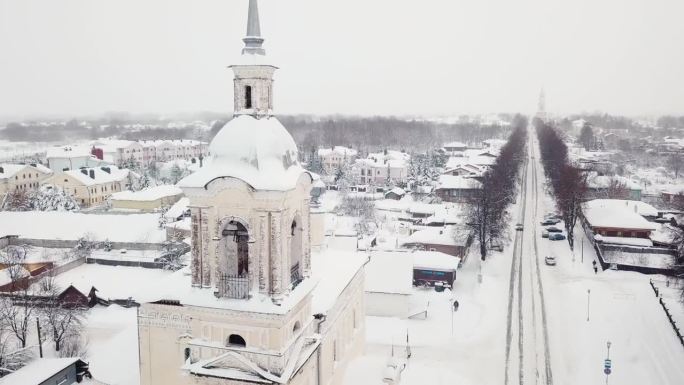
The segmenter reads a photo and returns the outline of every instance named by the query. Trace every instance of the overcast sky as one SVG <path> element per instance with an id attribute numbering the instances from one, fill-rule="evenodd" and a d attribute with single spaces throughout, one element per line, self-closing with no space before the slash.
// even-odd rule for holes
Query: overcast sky
<path id="1" fill-rule="evenodd" d="M 260 0 L 262 29 L 268 54 L 281 69 L 276 73 L 275 102 L 279 113 L 418 115 L 452 115 L 487 112 L 534 112 L 540 87 L 546 88 L 548 110 L 558 113 L 597 111 L 630 115 L 684 113 L 684 0 Z M 232 74 L 226 67 L 239 56 L 246 23 L 248 0 L 0 0 L 0 115 L 27 116 L 34 114 L 94 114 L 110 111 L 165 113 L 232 110 Z"/>

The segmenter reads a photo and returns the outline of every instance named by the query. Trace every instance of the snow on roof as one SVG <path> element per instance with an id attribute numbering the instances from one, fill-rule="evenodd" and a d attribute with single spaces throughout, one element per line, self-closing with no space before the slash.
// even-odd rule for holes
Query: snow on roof
<path id="1" fill-rule="evenodd" d="M 111 153 L 112 152 L 118 152 L 119 149 L 124 149 L 134 144 L 137 144 L 137 142 L 127 140 L 111 139 L 100 139 L 94 142 L 93 141 L 93 146 L 101 149 L 105 152 Z"/>
<path id="2" fill-rule="evenodd" d="M 190 203 L 189 198 L 184 197 L 179 200 L 173 205 L 169 209 L 164 215 L 167 218 L 174 220 L 184 214 L 187 210 Z"/>
<path id="3" fill-rule="evenodd" d="M 650 235 L 650 239 L 654 242 L 662 244 L 674 244 L 681 235 L 682 231 L 675 227 L 668 224 L 661 224 L 656 231 L 652 232 Z"/>
<path id="4" fill-rule="evenodd" d="M 467 238 L 467 233 L 466 231 L 455 226 L 447 226 L 443 227 L 427 227 L 415 232 L 400 242 L 401 245 L 428 244 L 451 246 L 461 246 L 465 245 L 465 238 Z"/>
<path id="5" fill-rule="evenodd" d="M 8 284 L 12 282 L 12 279 L 9 268 L 5 268 L 0 271 L 0 286 Z M 30 272 L 26 268 L 22 266 L 16 266 L 15 274 L 17 279 L 26 277 L 30 276 Z"/>
<path id="6" fill-rule="evenodd" d="M 406 194 L 406 191 L 403 189 L 399 187 L 396 187 L 392 189 L 385 194 L 386 195 L 390 193 L 393 193 L 397 195 L 402 196 Z"/>
<path id="7" fill-rule="evenodd" d="M 123 181 L 127 176 L 128 178 L 129 170 L 125 169 L 120 169 L 115 166 L 108 166 L 106 167 L 100 167 L 86 168 L 75 170 L 64 171 L 65 174 L 75 179 L 86 186 Z M 89 177 L 92 169 L 94 178 Z M 109 168 L 109 172 L 104 170 Z M 85 171 L 88 175 L 84 174 Z"/>
<path id="8" fill-rule="evenodd" d="M 212 180 L 224 177 L 230 177 L 240 179 L 255 189 L 281 191 L 293 189 L 301 176 L 307 172 L 298 163 L 298 153 L 296 145 L 292 137 L 278 120 L 274 117 L 257 119 L 251 116 L 241 115 L 228 122 L 219 132 L 211 143 L 210 150 L 212 157 L 212 161 L 178 183 L 180 188 L 203 188 Z"/>
<path id="9" fill-rule="evenodd" d="M 613 263 L 625 265 L 659 268 L 671 268 L 675 261 L 674 256 L 669 254 L 655 253 L 650 253 L 646 252 L 640 247 L 633 252 L 628 252 L 624 250 L 604 250 L 602 253 L 603 258 L 606 263 Z M 631 247 L 629 246 L 625 246 L 622 249 Z"/>
<path id="10" fill-rule="evenodd" d="M 439 177 L 437 189 L 469 189 L 473 190 L 482 188 L 482 183 L 476 179 L 468 177 L 462 176 L 444 175 L 440 175 Z"/>
<path id="11" fill-rule="evenodd" d="M 368 260 L 368 256 L 362 253 L 356 252 L 348 252 L 330 249 L 317 253 L 312 253 L 312 277 L 320 281 L 313 292 L 312 305 L 312 310 L 314 314 L 321 313 L 325 314 L 333 307 L 344 290 Z"/>
<path id="12" fill-rule="evenodd" d="M 644 238 L 622 237 L 612 237 L 599 235 L 595 235 L 594 238 L 597 241 L 603 242 L 605 244 L 611 244 L 624 245 L 646 247 L 653 247 L 653 243 L 650 239 Z"/>
<path id="13" fill-rule="evenodd" d="M 318 156 L 326 156 L 330 154 L 334 153 L 341 156 L 352 157 L 358 154 L 357 150 L 356 150 L 342 146 L 336 146 L 333 148 L 322 148 L 318 150 Z"/>
<path id="14" fill-rule="evenodd" d="M 1 163 L 0 168 L 2 168 L 2 172 L 0 172 L 0 179 L 5 179 L 13 177 L 17 173 L 21 171 L 25 168 L 30 167 L 35 169 L 43 173 L 49 174 L 53 171 L 43 165 L 37 164 L 32 164 L 28 165 L 22 164 L 17 164 Z"/>
<path id="15" fill-rule="evenodd" d="M 614 181 L 617 183 L 624 185 L 627 189 L 634 190 L 642 190 L 641 186 L 636 182 L 630 179 L 624 177 L 618 176 L 603 176 L 595 175 L 588 178 L 587 183 L 589 188 L 597 188 L 601 189 L 605 188 L 609 188 Z"/>
<path id="16" fill-rule="evenodd" d="M 457 257 L 440 252 L 432 251 L 414 251 L 410 253 L 413 258 L 413 269 L 419 269 L 440 270 L 447 271 L 455 271 L 458 269 L 461 259 Z"/>
<path id="17" fill-rule="evenodd" d="M 123 191 L 112 194 L 111 198 L 112 200 L 127 201 L 153 201 L 168 197 L 174 196 L 182 194 L 182 190 L 174 185 L 159 185 L 161 186 L 150 187 L 136 192 L 130 191 Z"/>
<path id="18" fill-rule="evenodd" d="M 496 157 L 479 155 L 473 155 L 475 156 L 451 157 L 447 160 L 445 167 L 447 169 L 454 169 L 464 165 L 485 166 L 489 166 L 493 165 L 496 161 Z"/>
<path id="19" fill-rule="evenodd" d="M 70 158 L 91 157 L 91 147 L 87 146 L 59 146 L 57 147 L 48 147 L 46 154 L 46 158 Z"/>
<path id="20" fill-rule="evenodd" d="M 441 207 L 440 205 L 436 205 L 417 202 L 412 204 L 408 207 L 407 212 L 413 214 L 431 214 L 431 215 L 435 213 L 437 209 Z"/>
<path id="21" fill-rule="evenodd" d="M 656 230 L 655 224 L 646 220 L 643 216 L 658 216 L 658 211 L 650 205 L 643 202 L 637 201 L 610 199 L 597 199 L 589 201 L 584 204 L 583 211 L 584 216 L 592 227 L 601 227 L 627 229 L 646 230 Z"/>
<path id="22" fill-rule="evenodd" d="M 461 142 L 455 141 L 453 142 L 449 142 L 444 144 L 443 147 L 446 148 L 467 148 L 467 145 Z"/>
<path id="23" fill-rule="evenodd" d="M 370 260 L 365 268 L 365 291 L 368 292 L 409 295 L 412 291 L 413 273 L 413 261 L 411 253 L 404 251 L 375 251 L 371 253 Z"/>
<path id="24" fill-rule="evenodd" d="M 69 366 L 80 360 L 80 358 L 74 357 L 69 358 L 44 358 L 36 359 L 30 362 L 25 366 L 18 370 L 0 379 L 0 384 L 15 385 L 26 384 L 24 385 L 40 384 L 47 380 Z"/>
<path id="25" fill-rule="evenodd" d="M 166 239 L 165 231 L 158 229 L 158 214 L 107 215 L 101 214 L 88 214 L 68 212 L 40 212 L 36 211 L 22 212 L 6 212 L 0 212 L 0 233 L 17 234 L 22 238 L 43 239 L 77 240 L 87 234 L 91 234 L 96 240 L 103 240 L 108 239 L 115 242 L 161 243 Z"/>

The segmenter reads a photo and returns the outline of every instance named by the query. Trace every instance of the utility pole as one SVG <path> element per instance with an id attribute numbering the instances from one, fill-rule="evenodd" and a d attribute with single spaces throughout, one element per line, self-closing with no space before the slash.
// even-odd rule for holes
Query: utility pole
<path id="1" fill-rule="evenodd" d="M 37 328 L 38 342 L 39 350 L 39 354 L 40 358 L 43 358 L 42 340 L 41 335 L 41 331 L 39 319 L 37 316 L 36 320 Z"/>
<path id="2" fill-rule="evenodd" d="M 612 362 L 610 359 L 610 354 L 611 342 L 607 340 L 607 357 L 604 362 L 604 372 L 606 376 L 606 385 L 608 385 L 609 377 L 609 376 L 612 372 Z"/>
<path id="3" fill-rule="evenodd" d="M 589 288 L 587 291 L 587 322 L 591 321 L 590 320 L 590 294 L 591 290 Z"/>
<path id="4" fill-rule="evenodd" d="M 581 261 L 583 264 L 584 256 L 583 248 L 584 242 L 584 238 L 582 235 L 581 240 Z"/>

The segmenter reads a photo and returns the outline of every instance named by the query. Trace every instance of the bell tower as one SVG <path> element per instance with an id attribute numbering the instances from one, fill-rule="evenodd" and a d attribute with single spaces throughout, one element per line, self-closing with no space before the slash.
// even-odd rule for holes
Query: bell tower
<path id="1" fill-rule="evenodd" d="M 242 39 L 245 45 L 243 49 L 240 62 L 229 67 L 234 71 L 234 117 L 242 115 L 249 115 L 259 118 L 273 116 L 273 77 L 276 67 L 267 63 L 266 52 L 263 46 L 264 39 L 261 35 L 257 0 L 250 0 L 249 7 L 246 37 Z"/>

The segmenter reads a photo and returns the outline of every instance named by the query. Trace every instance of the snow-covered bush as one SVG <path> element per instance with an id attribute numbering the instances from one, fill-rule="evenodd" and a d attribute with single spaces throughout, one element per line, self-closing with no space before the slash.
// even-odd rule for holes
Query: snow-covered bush
<path id="1" fill-rule="evenodd" d="M 25 190 L 19 190 L 9 193 L 5 201 L 3 209 L 9 211 L 74 211 L 80 208 L 76 200 L 71 196 L 66 193 L 59 187 L 52 185 L 42 185 L 36 190 L 27 191 Z"/>

